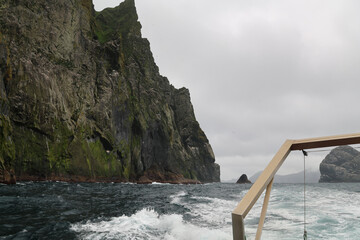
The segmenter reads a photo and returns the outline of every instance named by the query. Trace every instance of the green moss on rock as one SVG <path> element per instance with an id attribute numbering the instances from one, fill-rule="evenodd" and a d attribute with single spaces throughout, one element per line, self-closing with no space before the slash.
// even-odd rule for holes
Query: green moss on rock
<path id="1" fill-rule="evenodd" d="M 18 125 L 14 125 L 13 137 L 16 148 L 15 168 L 17 176 L 26 175 L 30 175 L 37 176 L 40 178 L 45 178 L 50 174 L 49 162 L 46 156 L 47 150 L 47 137 L 40 133 L 34 129 L 28 128 L 24 126 Z"/>
<path id="2" fill-rule="evenodd" d="M 134 0 L 128 0 L 121 3 L 118 7 L 112 8 L 107 8 L 100 12 L 97 12 L 95 16 L 96 22 L 95 33 L 99 41 L 103 43 L 116 39 L 126 37 L 130 34 L 140 35 L 141 24 L 137 20 L 138 18 L 135 7 Z"/>
<path id="3" fill-rule="evenodd" d="M 12 139 L 12 132 L 13 130 L 9 118 L 3 115 L 0 115 L 0 166 L 3 170 L 8 169 L 8 170 L 14 168 L 13 164 L 15 157 L 15 145 Z"/>
<path id="4" fill-rule="evenodd" d="M 53 136 L 54 139 L 49 143 L 47 141 L 48 149 L 48 157 L 50 170 L 58 174 L 67 174 L 70 168 L 71 157 L 68 150 L 71 141 L 73 137 L 71 131 L 62 123 L 57 120 L 54 125 Z"/>

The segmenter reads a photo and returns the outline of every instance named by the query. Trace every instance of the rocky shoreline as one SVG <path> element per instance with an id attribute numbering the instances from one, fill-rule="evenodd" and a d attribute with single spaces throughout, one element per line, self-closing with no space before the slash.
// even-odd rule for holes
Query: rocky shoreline
<path id="1" fill-rule="evenodd" d="M 184 178 L 181 174 L 168 174 L 161 176 L 154 177 L 154 174 L 146 175 L 141 177 L 136 181 L 127 181 L 126 179 L 112 178 L 114 179 L 104 178 L 90 178 L 86 176 L 58 176 L 54 175 L 49 177 L 34 176 L 28 175 L 23 175 L 17 178 L 16 178 L 14 174 L 6 174 L 6 178 L 0 181 L 0 183 L 6 184 L 10 185 L 15 184 L 18 182 L 42 182 L 46 181 L 55 182 L 61 181 L 59 182 L 80 183 L 126 183 L 147 184 L 158 183 L 181 184 L 202 184 L 202 182 L 197 180 Z"/>
<path id="2" fill-rule="evenodd" d="M 48 179 L 44 179 L 36 177 L 22 177 L 21 179 L 13 181 L 14 180 L 8 181 L 0 181 L 0 184 L 12 185 L 16 184 L 20 182 L 58 182 L 79 183 L 122 183 L 143 184 L 152 184 L 156 183 L 167 184 L 172 184 L 176 185 L 180 184 L 184 185 L 197 184 L 203 184 L 203 183 L 197 180 L 189 179 L 181 178 L 183 179 L 173 180 L 161 180 L 153 181 L 145 178 L 141 178 L 137 181 L 134 182 L 124 181 L 116 179 L 112 180 L 106 179 L 100 180 L 102 179 L 93 180 L 95 179 L 89 179 L 78 177 L 80 178 L 65 178 L 59 177 Z"/>

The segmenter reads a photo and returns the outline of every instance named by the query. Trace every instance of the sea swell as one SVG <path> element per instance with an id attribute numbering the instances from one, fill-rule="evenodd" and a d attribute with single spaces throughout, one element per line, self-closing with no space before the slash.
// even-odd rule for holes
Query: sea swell
<path id="1" fill-rule="evenodd" d="M 0 239 L 147 239 L 219 239 L 232 239 L 232 232 L 231 213 L 238 203 L 248 190 L 248 186 L 233 184 L 179 185 L 157 184 L 148 185 L 108 183 L 23 182 L 12 186 L 0 185 Z M 360 219 L 360 211 L 358 207 L 360 202 L 360 184 L 308 184 L 306 193 L 307 201 L 306 227 L 309 239 L 360 239 L 360 230 L 358 226 Z M 301 239 L 304 227 L 303 200 L 303 186 L 299 184 L 274 184 L 270 199 L 266 220 L 262 235 L 262 239 Z M 245 228 L 247 239 L 253 239 L 255 235 L 263 201 L 263 194 L 245 219 Z"/>

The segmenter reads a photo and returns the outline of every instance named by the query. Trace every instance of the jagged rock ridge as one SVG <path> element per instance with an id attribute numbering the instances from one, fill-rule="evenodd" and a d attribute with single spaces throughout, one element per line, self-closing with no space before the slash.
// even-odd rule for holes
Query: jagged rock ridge
<path id="1" fill-rule="evenodd" d="M 91 0 L 77 0 L 73 1 L 59 0 L 24 0 L 20 1 L 0 0 L 0 179 L 13 172 L 20 180 L 32 179 L 37 180 L 110 181 L 152 181 L 185 182 L 189 180 L 211 182 L 220 180 L 220 172 L 209 142 L 195 118 L 188 89 L 175 89 L 165 77 L 161 76 L 153 58 L 148 41 L 141 36 L 141 25 L 138 21 L 134 0 L 127 0 L 115 8 L 95 12 Z"/>
<path id="2" fill-rule="evenodd" d="M 341 146 L 332 150 L 325 158 L 320 165 L 320 170 L 321 174 L 319 182 L 360 182 L 360 152 L 349 146 Z"/>

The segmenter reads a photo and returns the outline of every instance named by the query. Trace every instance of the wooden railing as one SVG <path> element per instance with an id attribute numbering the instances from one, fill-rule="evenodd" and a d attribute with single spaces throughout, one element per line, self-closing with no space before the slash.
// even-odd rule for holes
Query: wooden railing
<path id="1" fill-rule="evenodd" d="M 257 240 L 261 238 L 262 229 L 264 223 L 271 190 L 274 177 L 276 173 L 292 150 L 300 150 L 335 146 L 356 144 L 360 144 L 360 133 L 356 134 L 352 134 L 326 137 L 303 139 L 301 140 L 286 140 L 273 158 L 246 194 L 239 203 L 232 213 L 233 240 L 245 240 L 245 233 L 244 220 L 247 215 L 260 196 L 266 188 L 266 192 L 255 239 Z"/>

